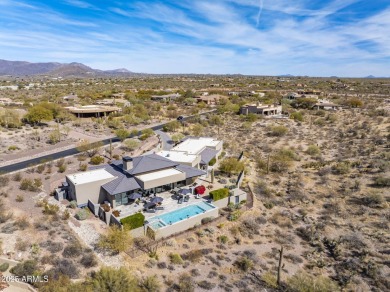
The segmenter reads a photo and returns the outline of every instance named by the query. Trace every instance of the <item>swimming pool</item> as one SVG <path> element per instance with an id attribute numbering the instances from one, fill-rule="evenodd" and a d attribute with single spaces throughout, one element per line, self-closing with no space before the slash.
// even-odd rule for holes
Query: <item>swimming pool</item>
<path id="1" fill-rule="evenodd" d="M 205 202 L 201 202 L 199 203 L 182 208 L 157 216 L 153 217 L 149 219 L 150 225 L 153 229 L 158 229 L 175 223 L 204 213 L 208 211 L 217 208 L 212 205 Z"/>

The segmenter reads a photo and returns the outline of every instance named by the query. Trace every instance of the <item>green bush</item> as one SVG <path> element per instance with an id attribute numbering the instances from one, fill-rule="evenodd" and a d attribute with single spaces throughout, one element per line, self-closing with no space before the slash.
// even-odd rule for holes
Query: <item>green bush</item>
<path id="1" fill-rule="evenodd" d="M 225 188 L 221 188 L 210 192 L 210 197 L 215 201 L 216 201 L 220 200 L 229 196 L 229 189 Z"/>
<path id="2" fill-rule="evenodd" d="M 211 166 L 215 165 L 216 161 L 216 158 L 215 157 L 209 161 L 208 165 Z"/>
<path id="3" fill-rule="evenodd" d="M 288 128 L 284 126 L 274 126 L 270 128 L 269 136 L 270 134 L 270 136 L 279 137 L 283 136 L 288 132 Z"/>
<path id="4" fill-rule="evenodd" d="M 226 244 L 227 243 L 229 239 L 228 236 L 224 235 L 222 235 L 218 237 L 218 241 L 223 244 Z"/>
<path id="5" fill-rule="evenodd" d="M 86 209 L 83 209 L 79 210 L 76 214 L 76 219 L 81 220 L 79 221 L 87 219 L 88 215 L 88 211 Z"/>
<path id="6" fill-rule="evenodd" d="M 250 259 L 246 257 L 242 257 L 236 261 L 235 264 L 238 268 L 245 272 L 246 272 L 252 268 L 253 266 L 253 261 Z"/>
<path id="7" fill-rule="evenodd" d="M 131 229 L 135 229 L 143 226 L 144 225 L 145 217 L 142 213 L 137 213 L 121 219 L 120 221 L 124 227 L 128 227 L 131 231 Z"/>
<path id="8" fill-rule="evenodd" d="M 298 121 L 302 122 L 303 120 L 303 116 L 302 112 L 295 112 L 290 114 L 290 118 L 296 121 Z"/>
<path id="9" fill-rule="evenodd" d="M 9 266 L 9 264 L 8 263 L 4 263 L 0 265 L 0 272 L 6 272 L 8 270 Z"/>
<path id="10" fill-rule="evenodd" d="M 375 178 L 374 179 L 374 185 L 380 187 L 385 187 L 390 186 L 390 177 L 379 176 Z"/>
<path id="11" fill-rule="evenodd" d="M 175 265 L 183 264 L 183 260 L 181 256 L 178 254 L 171 253 L 170 255 L 169 253 L 169 257 L 172 264 L 177 264 Z"/>
<path id="12" fill-rule="evenodd" d="M 340 162 L 335 165 L 333 165 L 331 169 L 334 174 L 347 174 L 350 170 L 350 166 L 348 162 Z"/>
<path id="13" fill-rule="evenodd" d="M 98 165 L 104 162 L 104 158 L 100 156 L 95 156 L 90 159 L 90 163 L 94 165 Z"/>
<path id="14" fill-rule="evenodd" d="M 320 148 L 318 146 L 314 145 L 309 145 L 306 151 L 306 153 L 312 156 L 315 156 L 320 154 L 321 152 Z"/>
<path id="15" fill-rule="evenodd" d="M 69 207 L 72 209 L 76 209 L 77 207 L 77 202 L 74 200 L 73 200 L 69 203 Z"/>
<path id="16" fill-rule="evenodd" d="M 323 276 L 315 277 L 310 275 L 305 272 L 299 272 L 287 280 L 287 284 L 289 288 L 293 291 L 312 292 L 329 292 L 340 291 L 340 290 L 336 283 L 327 277 Z"/>
<path id="17" fill-rule="evenodd" d="M 15 275 L 21 277 L 29 275 L 34 275 L 38 272 L 39 272 L 38 268 L 38 264 L 36 260 L 27 260 L 25 261 L 17 264 L 17 265 L 10 269 L 10 272 Z"/>

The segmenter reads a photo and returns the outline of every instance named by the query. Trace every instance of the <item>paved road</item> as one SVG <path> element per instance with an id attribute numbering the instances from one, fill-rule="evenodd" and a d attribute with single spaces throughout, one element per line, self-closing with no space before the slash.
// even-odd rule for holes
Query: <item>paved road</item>
<path id="1" fill-rule="evenodd" d="M 162 150 L 170 150 L 173 146 L 173 141 L 172 141 L 170 136 L 166 133 L 160 130 L 156 130 L 155 133 L 160 136 L 160 137 L 162 141 Z"/>
<path id="2" fill-rule="evenodd" d="M 25 160 L 25 161 L 5 166 L 0 168 L 0 174 L 4 174 L 24 169 L 31 166 L 37 165 L 46 161 L 54 160 L 74 155 L 80 152 L 76 148 L 72 148 L 67 150 L 61 151 L 47 155 L 32 159 Z M 185 121 L 195 116 L 208 114 L 217 111 L 215 110 L 211 110 L 203 113 L 185 117 L 182 119 Z M 150 128 L 155 131 L 161 130 L 165 124 L 154 126 Z M 100 141 L 104 146 L 110 144 L 110 139 L 105 139 Z M 116 137 L 112 139 L 112 143 L 117 142 L 120 140 Z M 137 136 L 141 135 L 141 132 L 139 132 Z"/>

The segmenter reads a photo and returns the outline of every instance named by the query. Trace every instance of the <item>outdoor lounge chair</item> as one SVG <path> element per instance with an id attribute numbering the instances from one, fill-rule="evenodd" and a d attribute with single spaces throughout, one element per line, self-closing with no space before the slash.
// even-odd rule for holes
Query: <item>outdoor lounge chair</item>
<path id="1" fill-rule="evenodd" d="M 183 202 L 183 198 L 181 198 L 178 200 L 178 204 L 182 204 Z"/>
<path id="2" fill-rule="evenodd" d="M 158 206 L 157 205 L 156 210 L 164 210 L 164 207 L 162 206 Z"/>
<path id="3" fill-rule="evenodd" d="M 189 201 L 189 197 L 187 194 L 184 198 L 184 202 L 188 202 Z"/>

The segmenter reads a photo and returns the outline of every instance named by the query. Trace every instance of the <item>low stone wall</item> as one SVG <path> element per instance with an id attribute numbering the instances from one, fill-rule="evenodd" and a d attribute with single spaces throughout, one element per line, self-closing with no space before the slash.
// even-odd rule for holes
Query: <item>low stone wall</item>
<path id="1" fill-rule="evenodd" d="M 146 233 L 146 228 L 147 227 L 143 226 L 135 229 L 130 230 L 130 234 L 134 237 L 141 237 L 145 235 Z"/>
<path id="2" fill-rule="evenodd" d="M 224 208 L 228 205 L 230 201 L 230 197 L 226 197 L 228 198 L 224 198 L 216 201 L 214 201 L 211 203 L 219 208 Z"/>
<path id="3" fill-rule="evenodd" d="M 120 227 L 121 228 L 123 228 L 123 226 L 117 217 L 115 217 L 111 212 L 110 221 L 110 225 L 113 224 L 114 224 Z"/>
<path id="4" fill-rule="evenodd" d="M 157 240 L 163 238 L 168 237 L 176 233 L 179 233 L 191 228 L 195 227 L 196 225 L 200 225 L 203 218 L 212 217 L 212 218 L 216 218 L 219 216 L 218 209 L 219 208 L 215 208 L 202 214 L 186 219 L 165 227 L 157 229 L 155 232 L 155 239 Z"/>
<path id="5" fill-rule="evenodd" d="M 99 216 L 99 209 L 100 205 L 99 204 L 95 204 L 89 200 L 88 201 L 87 206 L 96 217 Z"/>

